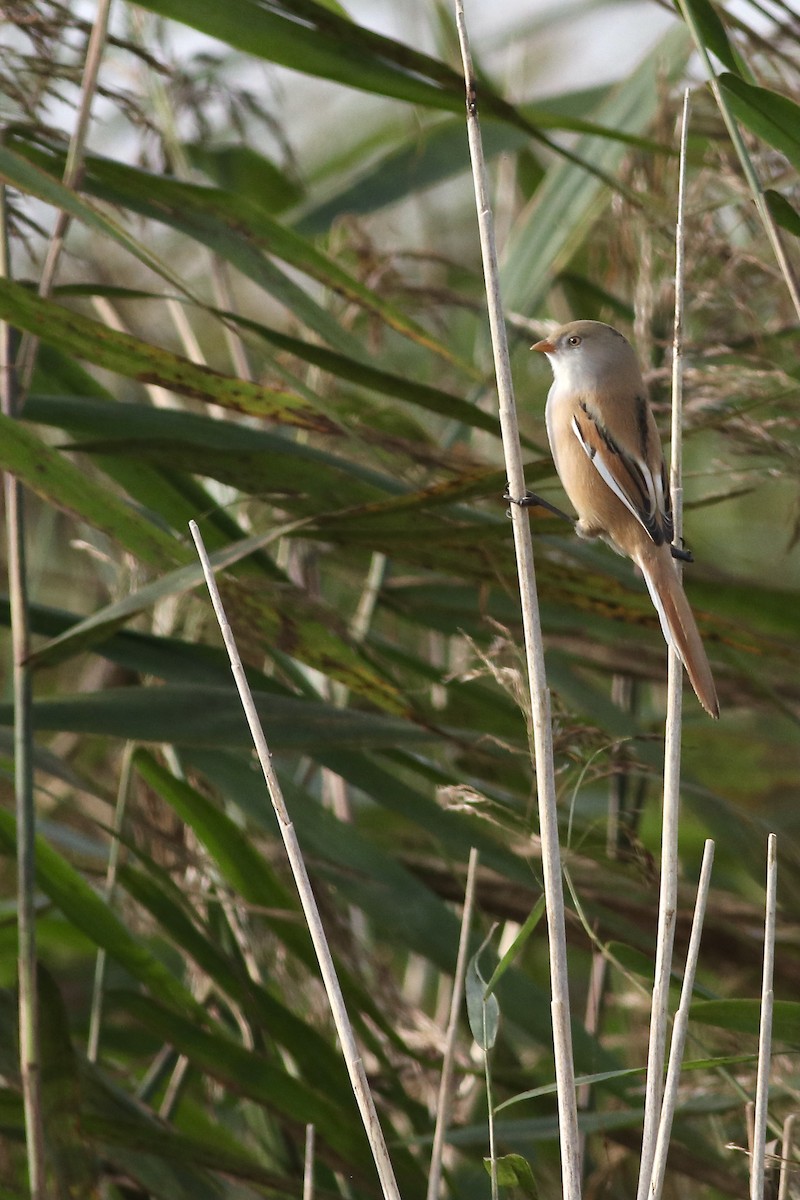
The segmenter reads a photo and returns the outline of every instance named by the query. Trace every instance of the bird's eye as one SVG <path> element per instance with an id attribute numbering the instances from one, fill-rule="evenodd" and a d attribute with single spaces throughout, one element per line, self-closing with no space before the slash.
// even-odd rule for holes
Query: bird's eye
<path id="1" fill-rule="evenodd" d="M 582 341 L 581 337 L 577 335 L 571 335 L 567 340 L 570 347 L 576 347 L 580 345 Z"/>

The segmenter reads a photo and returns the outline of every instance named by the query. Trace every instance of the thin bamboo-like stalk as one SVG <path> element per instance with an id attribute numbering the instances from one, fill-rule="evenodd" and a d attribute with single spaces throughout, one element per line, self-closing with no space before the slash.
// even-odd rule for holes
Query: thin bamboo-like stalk
<path id="1" fill-rule="evenodd" d="M 353 1090 L 373 1155 L 385 1200 L 400 1200 L 400 1195 L 362 1061 L 347 1012 L 335 967 L 294 827 L 290 818 L 232 631 L 228 622 L 207 552 L 197 525 L 193 520 L 190 527 L 210 595 L 230 661 L 232 672 L 269 793 L 319 964 L 323 981 Z"/>
<path id="2" fill-rule="evenodd" d="M 680 1074 L 689 1021 L 689 1011 L 691 1003 L 703 925 L 709 892 L 714 853 L 714 842 L 708 839 L 705 844 L 679 1007 L 674 1019 L 668 1067 L 649 1192 L 651 1200 L 659 1200 L 662 1193 L 674 1113 L 677 1101 Z"/>
<path id="3" fill-rule="evenodd" d="M 756 169 L 749 155 L 735 118 L 721 90 L 692 7 L 683 0 L 678 0 L 678 7 L 690 31 L 697 50 L 704 64 L 712 92 L 737 155 L 760 218 L 782 274 L 799 319 L 800 317 L 800 284 L 790 262 L 777 225 L 768 207 Z"/>
<path id="4" fill-rule="evenodd" d="M 366 578 L 355 610 L 348 624 L 348 632 L 353 641 L 359 644 L 363 643 L 367 636 L 387 570 L 388 557 L 380 551 L 374 551 L 371 556 Z M 349 696 L 349 688 L 339 681 L 335 681 L 332 687 L 333 700 L 337 707 L 343 707 L 347 704 Z"/>
<path id="5" fill-rule="evenodd" d="M 172 320 L 186 356 L 192 362 L 200 365 L 207 366 L 208 362 L 197 337 L 188 319 L 185 307 L 179 300 L 173 297 L 168 297 L 165 302 L 167 310 Z"/>
<path id="6" fill-rule="evenodd" d="M 619 763 L 609 779 L 609 791 L 606 836 L 606 852 L 610 860 L 616 859 L 619 855 L 623 797 L 629 780 L 628 772 Z M 611 701 L 625 712 L 631 712 L 633 704 L 633 682 L 630 676 L 616 675 L 612 678 Z"/>
<path id="7" fill-rule="evenodd" d="M 677 654 L 671 647 L 668 651 L 668 685 L 666 721 L 659 902 L 654 983 L 651 1004 L 644 1117 L 637 1200 L 645 1200 L 650 1188 L 663 1095 L 663 1080 L 668 1018 L 669 986 L 672 964 L 679 865 L 678 857 L 683 669 Z M 676 544 L 680 544 L 682 533 L 682 366 L 683 342 L 686 150 L 688 134 L 690 96 L 688 88 L 684 94 L 681 124 L 676 239 L 675 293 L 673 347 L 670 484 Z"/>
<path id="8" fill-rule="evenodd" d="M 789 1200 L 789 1182 L 793 1167 L 791 1161 L 793 1149 L 794 1128 L 798 1115 L 793 1113 L 788 1116 L 784 1122 L 781 1149 L 781 1158 L 778 1193 L 777 1200 Z"/>
<path id="9" fill-rule="evenodd" d="M 678 543 L 682 541 L 683 523 L 682 451 L 683 441 L 683 353 L 685 297 L 685 208 L 688 132 L 690 116 L 691 98 L 690 89 L 686 88 L 684 94 L 681 121 L 675 251 L 675 288 L 672 367 L 671 442 L 670 484 L 673 510 L 674 540 Z M 680 668 L 677 655 L 673 654 L 674 665 Z M 675 560 L 676 569 L 681 570 L 680 560 Z M 683 679 L 678 669 L 678 681 Z"/>
<path id="10" fill-rule="evenodd" d="M 254 378 L 248 357 L 246 346 L 241 336 L 229 320 L 225 320 L 223 324 L 224 335 L 235 374 L 238 378 L 250 381 Z M 217 255 L 211 255 L 211 276 L 214 292 L 215 303 L 222 311 L 233 312 L 235 307 L 227 263 Z"/>
<path id="11" fill-rule="evenodd" d="M 367 637 L 385 575 L 388 560 L 385 554 L 374 550 L 357 606 L 348 624 L 348 633 L 356 644 L 362 644 Z M 350 793 L 346 781 L 336 772 L 322 768 L 323 803 L 329 804 L 336 817 L 348 824 L 353 820 Z M 364 914 L 357 906 L 351 905 L 348 912 L 355 943 L 365 951 L 370 939 Z M 349 701 L 350 688 L 340 680 L 333 680 L 330 686 L 330 693 L 335 707 L 344 709 Z M 409 965 L 415 960 L 411 957 Z"/>
<path id="12" fill-rule="evenodd" d="M 96 92 L 99 69 L 106 42 L 111 0 L 98 0 L 97 12 L 88 43 L 81 85 L 81 91 L 76 123 L 70 139 L 63 178 L 64 185 L 72 190 L 78 182 L 82 168 L 93 102 Z M 70 215 L 61 209 L 57 215 L 40 278 L 38 291 L 40 296 L 47 297 L 51 294 L 70 221 Z M 26 395 L 31 383 L 39 341 L 35 335 L 27 335 L 20 350 L 19 365 L 22 393 Z"/>
<path id="13" fill-rule="evenodd" d="M 159 126 L 159 131 L 163 139 L 171 170 L 179 179 L 190 181 L 195 177 L 179 131 L 175 111 L 168 91 L 161 77 L 151 69 L 147 77 L 150 107 Z M 210 278 L 217 307 L 225 312 L 232 312 L 235 306 L 226 263 L 216 254 L 209 252 Z M 253 375 L 248 359 L 246 345 L 239 330 L 231 321 L 223 319 L 222 325 L 232 364 L 238 378 L 252 381 Z M 129 15 L 135 38 L 144 48 L 147 35 L 147 22 L 155 19 L 153 14 L 147 14 L 133 6 L 129 6 Z"/>
<path id="14" fill-rule="evenodd" d="M 171 1045 L 164 1045 L 155 1055 L 149 1067 L 136 1087 L 134 1094 L 136 1100 L 148 1105 L 164 1081 L 168 1073 L 172 1070 L 177 1059 L 177 1053 Z"/>
<path id="15" fill-rule="evenodd" d="M 587 1033 L 596 1037 L 600 1027 L 600 1017 L 607 977 L 608 960 L 598 948 L 592 950 L 592 962 L 588 985 L 584 1023 Z M 589 1111 L 592 1099 L 592 1084 L 584 1081 L 577 1088 L 577 1104 L 580 1112 Z M 580 1157 L 582 1176 L 585 1172 L 587 1132 L 580 1131 Z"/>
<path id="16" fill-rule="evenodd" d="M 473 908 L 478 857 L 478 851 L 472 847 L 469 858 L 458 951 L 453 984 L 438 1097 L 436 1119 L 427 1189 L 427 1200 L 437 1200 L 441 1181 L 443 1149 L 449 1116 L 456 1038 L 463 994 Z"/>
<path id="17" fill-rule="evenodd" d="M 306 1129 L 304 1157 L 303 1191 L 302 1200 L 313 1200 L 314 1186 L 315 1142 L 315 1128 L 314 1124 L 307 1124 Z"/>
<path id="18" fill-rule="evenodd" d="M 552 1018 L 558 1106 L 563 1199 L 577 1200 L 580 1195 L 580 1150 L 571 1035 L 565 922 L 549 699 L 546 679 L 529 516 L 518 504 L 511 504 L 511 517 L 519 580 L 525 648 L 530 694 L 544 884 L 548 926 Z M 502 313 L 492 213 L 488 198 L 485 167 L 478 115 L 478 95 L 464 16 L 463 0 L 455 0 L 455 12 L 466 87 L 467 126 L 491 334 L 498 391 L 500 423 L 510 495 L 519 498 L 526 493 L 505 326 Z"/>
<path id="19" fill-rule="evenodd" d="M 42 1200 L 45 1194 L 45 1146 L 41 1097 L 41 1075 L 37 988 L 37 957 L 35 911 L 35 824 L 31 669 L 28 664 L 30 648 L 30 625 L 26 569 L 24 493 L 19 480 L 5 472 L 4 483 L 14 705 L 14 764 L 17 841 L 17 883 L 19 1052 L 23 1097 L 29 1183 L 32 1200 Z M 0 322 L 0 411 L 11 418 L 18 416 L 18 392 L 12 329 L 6 321 Z M 11 277 L 5 185 L 0 184 L 0 278 Z"/>
<path id="20" fill-rule="evenodd" d="M 91 304 L 98 316 L 110 329 L 127 334 L 131 332 L 116 308 L 107 297 L 98 295 L 91 298 Z M 143 385 L 153 405 L 158 408 L 173 408 L 173 395 L 166 389 L 157 384 L 147 383 Z"/>
<path id="21" fill-rule="evenodd" d="M 745 1116 L 747 1139 L 747 1146 L 748 1152 L 752 1159 L 754 1136 L 754 1127 L 755 1105 L 752 1100 L 748 1100 L 745 1106 Z"/>
<path id="22" fill-rule="evenodd" d="M 170 1120 L 177 1106 L 183 1086 L 190 1068 L 190 1059 L 185 1055 L 180 1055 L 175 1063 L 158 1108 L 158 1115 L 164 1121 Z"/>
<path id="23" fill-rule="evenodd" d="M 483 1051 L 487 1107 L 488 1113 L 488 1129 L 490 1172 L 490 1188 L 491 1200 L 499 1200 L 499 1187 L 497 1163 L 494 1103 L 491 1075 L 490 1058 L 490 1051 L 486 1045 L 485 1037 Z"/>
<path id="24" fill-rule="evenodd" d="M 135 743 L 127 742 L 122 757 L 104 891 L 105 900 L 110 903 L 113 898 L 116 882 L 120 848 L 120 837 L 129 795 L 132 776 L 132 762 Z M 98 951 L 95 963 L 95 968 L 87 1043 L 87 1059 L 93 1063 L 97 1061 L 101 1028 L 107 957 L 107 951 L 101 947 Z"/>
<path id="25" fill-rule="evenodd" d="M 750 1200 L 764 1200 L 765 1163 L 773 1007 L 774 1003 L 773 985 L 777 899 L 777 836 L 773 833 L 768 837 L 764 943 L 758 1061 L 751 1162 L 750 1191 Z"/>

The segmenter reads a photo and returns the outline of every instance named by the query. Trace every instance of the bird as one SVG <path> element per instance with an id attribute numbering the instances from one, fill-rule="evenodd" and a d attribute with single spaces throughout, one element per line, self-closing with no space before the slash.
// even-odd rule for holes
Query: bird
<path id="1" fill-rule="evenodd" d="M 595 320 L 577 320 L 561 326 L 530 348 L 546 355 L 554 374 L 545 409 L 547 434 L 558 476 L 578 516 L 574 529 L 581 538 L 600 538 L 639 567 L 659 618 L 664 638 L 683 663 L 699 702 L 712 718 L 719 717 L 719 703 L 708 659 L 673 557 L 691 559 L 689 554 L 673 544 L 674 527 L 669 484 L 659 435 L 635 352 L 623 334 L 610 325 Z M 521 502 L 536 503 L 538 499 L 530 495 Z"/>

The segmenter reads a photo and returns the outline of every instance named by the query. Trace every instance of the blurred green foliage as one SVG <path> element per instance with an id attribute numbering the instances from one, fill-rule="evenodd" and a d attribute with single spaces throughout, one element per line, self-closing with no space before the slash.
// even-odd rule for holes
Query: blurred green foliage
<path id="1" fill-rule="evenodd" d="M 493 944 L 500 955 L 541 897 L 516 590 L 456 53 L 447 10 L 433 8 L 395 42 L 312 0 L 167 0 L 117 12 L 100 77 L 98 120 L 77 190 L 62 183 L 86 34 L 82 7 L 45 3 L 18 13 L 2 72 L 7 120 L 0 171 L 10 188 L 16 278 L 0 282 L 0 318 L 42 340 L 22 422 L 0 421 L 0 463 L 30 488 L 27 549 L 34 608 L 44 1084 L 53 1194 L 211 1198 L 300 1194 L 305 1124 L 317 1128 L 317 1195 L 377 1196 L 377 1181 L 330 1023 L 311 948 L 186 529 L 194 517 L 220 566 L 220 583 L 323 912 L 404 1197 L 423 1195 L 466 861 L 479 848 L 478 924 L 504 923 Z M 537 72 L 597 27 L 581 8 L 520 22 L 497 47 L 475 46 L 529 484 L 563 505 L 542 433 L 547 369 L 526 354 L 543 320 L 590 316 L 620 325 L 637 341 L 661 425 L 668 425 L 677 120 L 683 83 L 694 83 L 687 204 L 685 533 L 696 560 L 686 578 L 717 679 L 724 714 L 715 726 L 686 694 L 678 956 L 685 944 L 704 836 L 718 841 L 696 1023 L 670 1163 L 676 1195 L 744 1195 L 744 1099 L 751 1092 L 766 832 L 780 831 L 781 907 L 776 993 L 789 1002 L 799 978 L 797 852 L 800 700 L 798 502 L 798 322 L 709 90 L 697 79 L 688 29 L 674 17 L 637 64 L 612 83 L 538 95 Z M 654 937 L 665 654 L 654 611 L 629 565 L 534 510 L 537 575 L 547 647 L 566 864 L 576 900 L 569 917 L 576 1071 L 598 1076 L 585 1107 L 587 1195 L 629 1196 L 634 1185 Z M 790 23 L 694 0 L 689 9 L 715 59 L 796 269 L 799 79 Z M 500 1025 L 492 1060 L 496 1102 L 536 1091 L 498 1116 L 499 1152 L 526 1158 L 541 1195 L 556 1194 L 558 1171 L 545 930 L 540 924 L 498 986 Z M 24 1195 L 23 1123 L 14 1029 L 13 711 L 1 705 L 3 922 L 0 926 L 0 1177 L 7 1195 Z M 464 1014 L 446 1194 L 485 1195 L 485 1098 Z M 775 1120 L 794 1103 L 796 1015 L 787 1002 L 776 1030 Z M 123 866 L 113 899 L 101 893 L 122 760 L 137 742 L 122 828 Z M 54 206 L 73 217 L 55 294 L 39 299 L 34 287 Z M 85 1055 L 96 950 L 108 955 L 97 1062 Z M 604 945 L 608 961 L 599 1025 L 588 1033 L 584 1019 L 593 953 Z M 621 804 L 617 843 L 607 844 L 609 797 Z"/>

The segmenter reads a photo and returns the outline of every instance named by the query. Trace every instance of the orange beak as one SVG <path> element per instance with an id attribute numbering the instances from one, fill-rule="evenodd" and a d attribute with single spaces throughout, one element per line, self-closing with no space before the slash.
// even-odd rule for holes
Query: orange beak
<path id="1" fill-rule="evenodd" d="M 549 339 L 543 339 L 532 345 L 529 349 L 544 353 L 550 353 L 555 351 L 556 347 Z"/>

